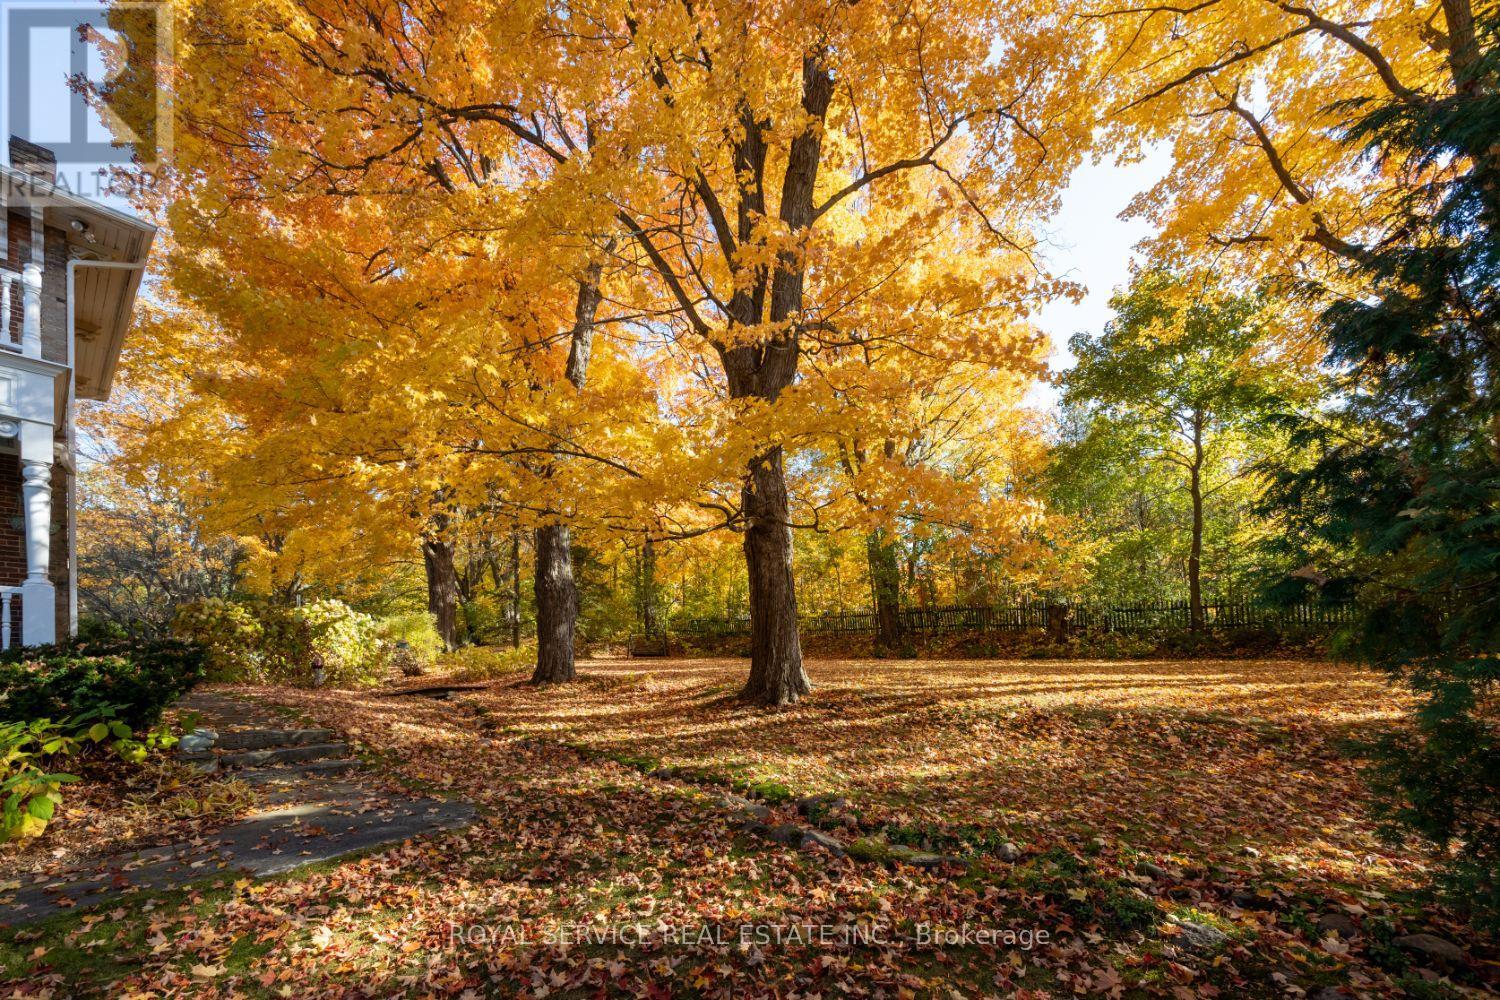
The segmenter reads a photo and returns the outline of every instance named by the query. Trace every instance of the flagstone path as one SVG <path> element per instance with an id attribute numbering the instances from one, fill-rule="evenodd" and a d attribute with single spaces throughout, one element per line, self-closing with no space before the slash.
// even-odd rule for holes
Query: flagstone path
<path id="1" fill-rule="evenodd" d="M 220 873 L 264 877 L 418 836 L 467 826 L 474 817 L 473 805 L 459 800 L 417 797 L 388 791 L 363 772 L 363 764 L 330 729 L 294 728 L 262 707 L 220 694 L 196 691 L 183 699 L 181 706 L 201 714 L 200 727 L 218 734 L 211 750 L 182 756 L 206 769 L 236 775 L 257 788 L 257 807 L 246 816 L 197 840 L 122 853 L 71 875 L 50 875 L 0 896 L 0 926 L 29 924 L 71 908 L 123 902 L 145 890 L 170 889 Z"/>

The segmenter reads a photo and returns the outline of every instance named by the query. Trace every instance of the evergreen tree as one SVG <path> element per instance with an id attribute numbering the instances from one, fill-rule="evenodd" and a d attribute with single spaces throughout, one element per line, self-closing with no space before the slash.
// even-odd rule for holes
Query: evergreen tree
<path id="1" fill-rule="evenodd" d="M 1323 458 L 1307 473 L 1286 475 L 1270 499 L 1294 509 L 1309 541 L 1356 554 L 1340 566 L 1318 568 L 1331 577 L 1324 590 L 1359 591 L 1369 612 L 1351 640 L 1352 651 L 1408 684 L 1422 699 L 1412 725 L 1380 744 L 1378 776 L 1394 831 L 1416 831 L 1451 850 L 1445 880 L 1485 923 L 1500 924 L 1500 715 L 1495 682 L 1500 675 L 1500 329 L 1500 87 L 1500 26 L 1492 9 L 1472 35 L 1447 40 L 1458 86 L 1450 96 L 1345 105 L 1353 122 L 1344 140 L 1362 146 L 1382 176 L 1401 175 L 1405 195 L 1341 275 L 1357 292 L 1337 295 L 1325 287 L 1310 290 L 1332 302 L 1321 313 L 1333 363 L 1346 379 L 1339 412 L 1302 432 L 1323 444 Z"/>

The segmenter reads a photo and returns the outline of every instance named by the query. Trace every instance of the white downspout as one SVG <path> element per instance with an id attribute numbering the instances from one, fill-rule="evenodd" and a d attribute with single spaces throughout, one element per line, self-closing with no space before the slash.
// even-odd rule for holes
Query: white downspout
<path id="1" fill-rule="evenodd" d="M 78 259 L 68 261 L 66 280 L 67 362 L 68 370 L 64 417 L 66 421 L 68 458 L 70 467 L 67 503 L 68 507 L 69 609 L 69 635 L 77 633 L 78 617 L 77 500 L 78 467 L 77 462 L 75 411 L 76 395 L 75 347 L 76 337 L 75 280 L 77 268 L 84 266 L 115 270 L 126 270 L 144 273 L 146 264 Z"/>

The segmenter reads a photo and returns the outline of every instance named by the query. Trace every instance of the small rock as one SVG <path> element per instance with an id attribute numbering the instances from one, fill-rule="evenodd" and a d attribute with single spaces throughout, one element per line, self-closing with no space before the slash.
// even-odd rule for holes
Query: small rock
<path id="1" fill-rule="evenodd" d="M 1134 870 L 1137 874 L 1142 875 L 1157 880 L 1166 880 L 1169 876 L 1168 872 L 1163 868 L 1149 861 L 1142 860 L 1135 865 Z"/>
<path id="2" fill-rule="evenodd" d="M 1320 937 L 1325 937 L 1332 934 L 1346 940 L 1357 935 L 1358 929 L 1352 918 L 1345 914 L 1336 911 L 1323 914 L 1318 920 L 1317 927 Z"/>
<path id="3" fill-rule="evenodd" d="M 801 815 L 810 816 L 821 814 L 837 814 L 846 811 L 849 804 L 847 798 L 831 793 L 825 793 L 802 797 L 796 801 L 796 809 Z"/>
<path id="4" fill-rule="evenodd" d="M 803 851 L 822 851 L 834 857 L 841 858 L 846 856 L 847 852 L 839 841 L 825 833 L 814 830 L 808 830 L 803 832 L 799 848 Z"/>
<path id="5" fill-rule="evenodd" d="M 182 737 L 178 745 L 179 751 L 185 755 L 206 753 L 214 746 L 218 738 L 218 734 L 214 730 L 199 728 Z"/>
<path id="6" fill-rule="evenodd" d="M 951 866 L 968 870 L 971 866 L 971 862 L 964 858 L 917 851 L 906 847 L 897 845 L 890 848 L 889 859 L 923 869 L 933 869 Z"/>
<path id="7" fill-rule="evenodd" d="M 1008 862 L 1013 862 L 1020 858 L 1021 852 L 1016 844 L 1009 842 L 1004 842 L 997 847 L 993 852 L 994 856 L 1003 861 Z"/>
<path id="8" fill-rule="evenodd" d="M 1395 938 L 1392 943 L 1397 947 L 1405 951 L 1450 964 L 1461 964 L 1464 959 L 1463 951 L 1459 946 L 1445 939 L 1426 933 L 1419 933 Z"/>
<path id="9" fill-rule="evenodd" d="M 1228 940 L 1227 935 L 1212 926 L 1182 919 L 1174 919 L 1173 922 L 1180 931 L 1178 938 L 1188 949 L 1195 951 L 1207 951 L 1215 949 L 1222 945 Z"/>
<path id="10" fill-rule="evenodd" d="M 756 832 L 766 840 L 792 847 L 800 847 L 803 838 L 804 830 L 794 824 L 780 824 L 773 826 L 766 826 L 761 824 Z"/>
<path id="11" fill-rule="evenodd" d="M 771 810 L 765 805 L 752 802 L 737 795 L 726 793 L 721 796 L 719 800 L 721 805 L 733 811 L 742 818 L 754 820 L 763 823 L 771 816 Z"/>

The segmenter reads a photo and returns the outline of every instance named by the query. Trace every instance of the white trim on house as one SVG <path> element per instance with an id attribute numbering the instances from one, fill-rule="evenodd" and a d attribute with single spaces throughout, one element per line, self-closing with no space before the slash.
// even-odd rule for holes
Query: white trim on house
<path id="1" fill-rule="evenodd" d="M 16 438 L 22 470 L 26 577 L 19 586 L 0 588 L 6 608 L 15 594 L 21 594 L 20 633 L 0 621 L 0 646 L 16 640 L 27 646 L 56 641 L 60 617 L 56 589 L 50 573 L 54 499 L 65 510 L 68 575 L 66 628 L 72 632 L 77 626 L 76 449 L 75 403 L 82 381 L 86 398 L 107 399 L 117 361 L 156 232 L 156 226 L 80 196 L 26 172 L 0 164 L 0 252 L 4 252 L 9 210 L 30 215 L 32 242 L 28 252 L 22 247 L 23 320 L 19 345 L 0 346 L 0 438 Z M 43 325 L 60 321 L 42 308 L 47 259 L 49 219 L 54 230 L 63 231 L 68 258 L 65 279 L 65 362 L 43 358 Z M 52 497 L 52 473 L 58 464 L 68 471 L 66 497 Z M 80 318 L 86 318 L 90 340 L 79 368 Z M 85 268 L 105 272 L 128 272 L 121 278 L 79 278 Z M 56 332 L 44 340 L 56 352 Z"/>

